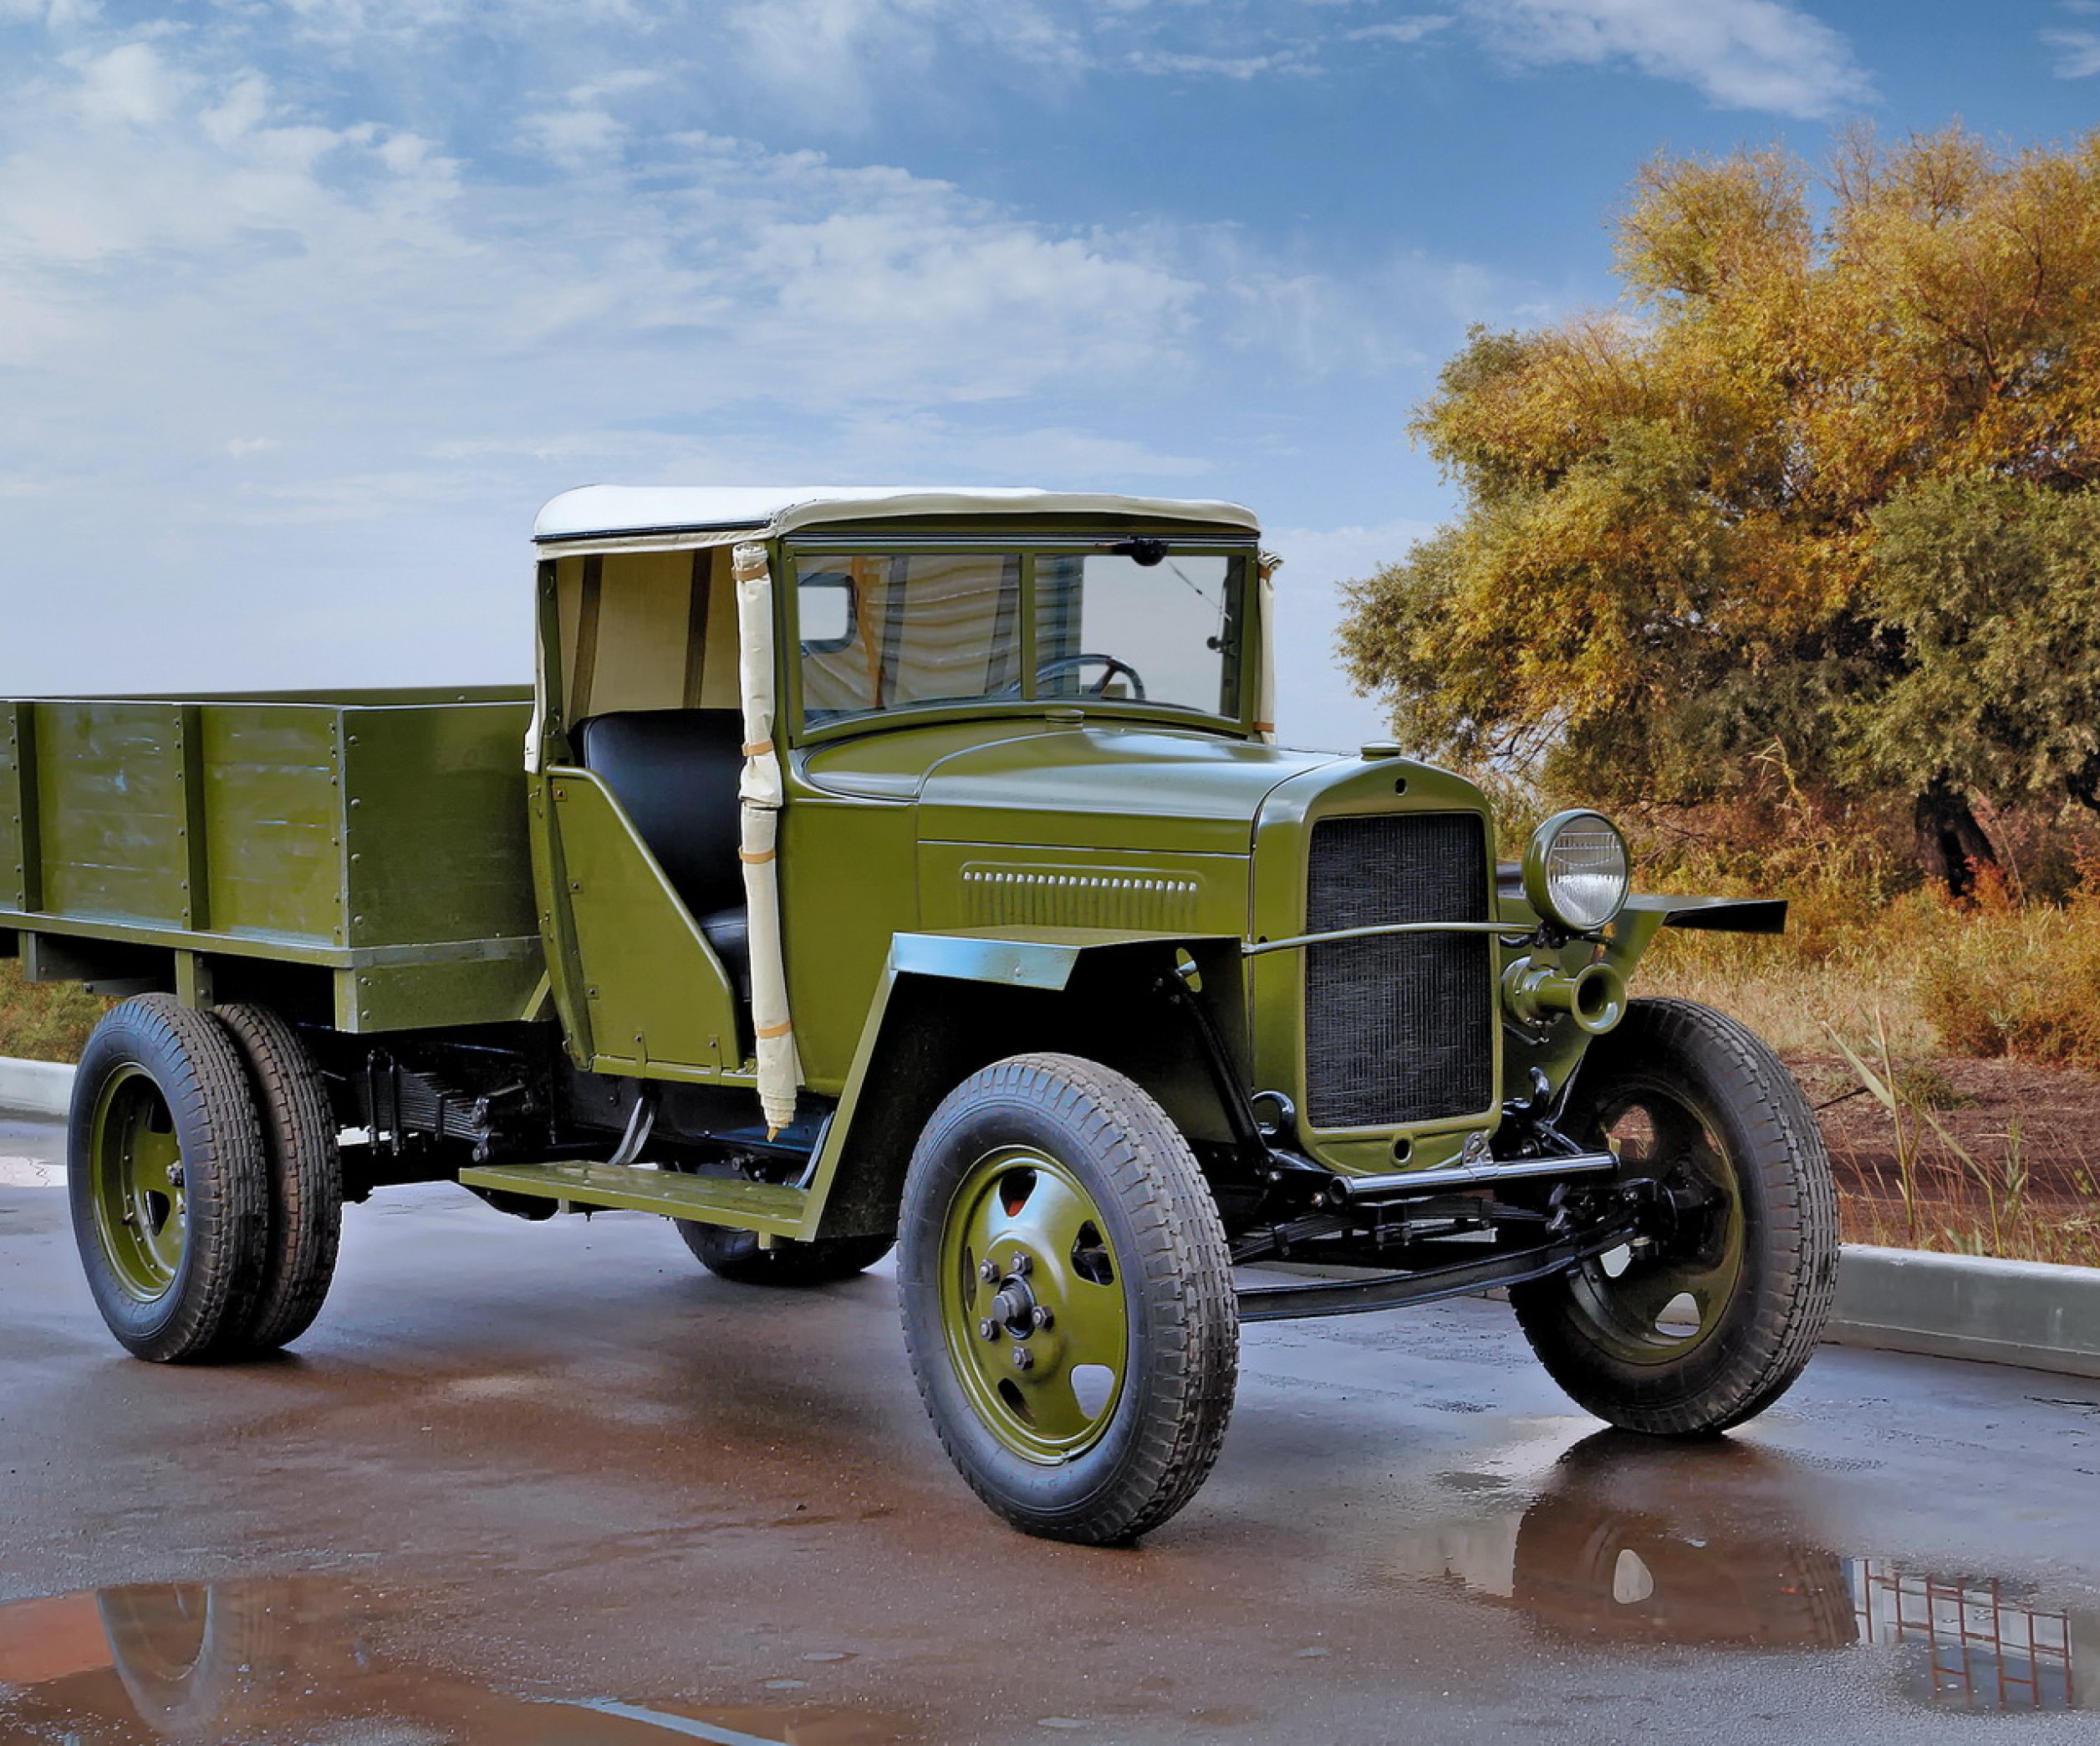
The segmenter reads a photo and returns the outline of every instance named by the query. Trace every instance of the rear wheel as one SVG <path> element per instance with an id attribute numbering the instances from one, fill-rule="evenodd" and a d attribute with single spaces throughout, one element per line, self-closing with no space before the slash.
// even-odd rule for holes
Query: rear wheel
<path id="1" fill-rule="evenodd" d="M 1009 1058 L 975 1075 L 944 1100 L 920 1138 L 906 1180 L 899 1269 L 905 1336 L 919 1388 L 946 1448 L 966 1481 L 996 1513 L 1031 1534 L 1086 1543 L 1124 1542 L 1167 1520 L 1193 1496 L 1214 1463 L 1229 1417 L 1236 1373 L 1237 1317 L 1225 1236 L 1215 1204 L 1185 1141 L 1147 1093 L 1123 1075 L 1076 1057 L 1042 1054 Z"/>
<path id="2" fill-rule="evenodd" d="M 245 1343 L 254 1351 L 275 1350 L 305 1332 L 318 1315 L 331 1284 L 339 1248 L 342 1202 L 341 1172 L 335 1123 L 321 1079 L 291 1025 L 268 1008 L 235 1003 L 216 1009 L 246 1059 L 263 1129 L 268 1178 L 268 1223 L 262 1292 Z"/>
<path id="3" fill-rule="evenodd" d="M 263 1138 L 242 1059 L 230 1034 L 214 1018 L 157 994 L 125 1001 L 104 1017 L 90 1036 L 75 1077 L 69 1132 L 69 1191 L 74 1233 L 92 1295 L 112 1333 L 135 1355 L 156 1361 L 202 1361 L 240 1351 L 261 1295 L 268 1213 Z"/>
<path id="4" fill-rule="evenodd" d="M 673 1222 L 689 1249 L 711 1273 L 732 1282 L 791 1287 L 814 1286 L 856 1276 L 881 1259 L 894 1245 L 895 1238 L 868 1237 L 818 1238 L 808 1242 L 777 1238 L 771 1247 L 762 1247 L 757 1233 L 680 1219 Z"/>
<path id="5" fill-rule="evenodd" d="M 1621 1180 L 1653 1182 L 1649 1216 L 1637 1239 L 1557 1276 L 1511 1288 L 1511 1300 L 1522 1329 L 1545 1366 L 1578 1404 L 1613 1425 L 1654 1435 L 1705 1435 L 1730 1427 L 1764 1410 L 1792 1385 L 1812 1355 L 1832 1304 L 1839 1247 L 1834 1187 L 1819 1130 L 1790 1073 L 1761 1041 L 1734 1019 L 1689 1001 L 1634 1001 L 1620 1026 L 1589 1046 L 1563 1124 L 1570 1132 L 1619 1152 Z"/>

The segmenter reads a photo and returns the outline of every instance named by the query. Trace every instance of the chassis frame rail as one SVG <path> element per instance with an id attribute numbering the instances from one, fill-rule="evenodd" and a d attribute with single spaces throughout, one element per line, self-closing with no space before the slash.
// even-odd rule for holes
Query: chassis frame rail
<path id="1" fill-rule="evenodd" d="M 1637 1222 L 1626 1217 L 1538 1245 L 1513 1249 L 1499 1248 L 1478 1259 L 1353 1279 L 1303 1280 L 1277 1285 L 1241 1286 L 1236 1294 L 1241 1323 L 1365 1313 L 1428 1302 L 1496 1286 L 1516 1284 L 1556 1274 L 1625 1243 L 1639 1233 Z"/>

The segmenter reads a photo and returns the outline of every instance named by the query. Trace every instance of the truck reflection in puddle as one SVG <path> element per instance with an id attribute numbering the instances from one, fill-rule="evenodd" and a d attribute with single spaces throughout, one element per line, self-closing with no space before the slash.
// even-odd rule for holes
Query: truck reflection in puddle
<path id="1" fill-rule="evenodd" d="M 867 1746 L 916 1737 L 915 1731 L 859 1709 L 633 1703 L 604 1698 L 533 1698 L 506 1695 L 390 1652 L 385 1640 L 416 1627 L 434 1597 L 304 1579 L 139 1585 L 0 1606 L 0 1736 L 85 1746 L 134 1746 L 134 1742 L 287 1743 L 349 1738 L 399 1740 L 501 1740 L 507 1746 L 662 1746 L 677 1739 L 738 1746 Z"/>
<path id="2" fill-rule="evenodd" d="M 1539 1468 L 1540 1442 L 1523 1443 L 1499 1473 L 1448 1474 L 1436 1525 L 1412 1545 L 1384 1544 L 1379 1555 L 1385 1577 L 1459 1586 L 1473 1601 L 1508 1608 L 1562 1646 L 1606 1657 L 1656 1646 L 1786 1652 L 1863 1649 L 1865 1677 L 1924 1703 L 2000 1712 L 2097 1708 L 2089 1689 L 2100 1675 L 2100 1611 L 2044 1604 L 2009 1584 L 1969 1575 L 1955 1580 L 1828 1550 L 1812 1524 L 1815 1487 L 1801 1463 L 1742 1442 L 1671 1447 L 1609 1432 L 1588 1437 Z M 849 1683 L 827 1708 L 807 1687 L 833 1655 L 803 1657 L 741 1685 L 768 1707 L 502 1694 L 447 1668 L 488 1665 L 471 1647 L 480 1606 L 471 1589 L 302 1579 L 125 1587 L 0 1607 L 0 1739 L 123 1746 L 169 1741 L 340 1746 L 345 1740 L 496 1740 L 514 1746 L 655 1746 L 672 1739 L 855 1746 L 905 1738 L 981 1738 L 981 1729 L 853 1708 Z M 1162 1623 L 1156 1648 L 1163 1657 L 1201 1637 Z M 1378 1610 L 1351 1603 L 1351 1621 L 1375 1631 Z M 1206 1587 L 1219 1573 L 1197 1563 Z M 1175 1611 L 1156 1595 L 1162 1621 Z"/>
<path id="3" fill-rule="evenodd" d="M 2030 1606 L 2013 1586 L 1990 1579 L 1939 1579 L 1873 1559 L 1842 1556 L 1812 1542 L 1783 1497 L 1793 1464 L 1749 1445 L 1727 1442 L 1671 1447 L 1608 1431 L 1572 1446 L 1556 1462 L 1541 1493 L 1521 1511 L 1455 1524 L 1431 1536 L 1414 1575 L 1455 1578 L 1475 1595 L 1511 1605 L 1549 1634 L 1585 1641 L 1754 1649 L 1873 1647 L 1896 1653 L 1905 1692 L 1919 1699 L 1981 1710 L 2084 1709 L 2100 1672 L 2100 1613 Z"/>

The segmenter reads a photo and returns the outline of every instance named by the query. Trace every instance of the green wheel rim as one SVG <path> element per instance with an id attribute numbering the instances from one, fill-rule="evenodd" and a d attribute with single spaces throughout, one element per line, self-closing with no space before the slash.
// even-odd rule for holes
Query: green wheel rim
<path id="1" fill-rule="evenodd" d="M 1056 1465 L 1083 1452 L 1104 1435 L 1121 1397 L 1129 1361 L 1130 1330 L 1120 1266 L 1098 1207 L 1074 1172 L 1032 1148 L 1006 1148 L 990 1153 L 967 1171 L 950 1202 L 942 1229 L 939 1271 L 941 1316 L 953 1368 L 979 1419 L 1007 1450 L 1041 1465 Z"/>
<path id="2" fill-rule="evenodd" d="M 101 1249 L 119 1285 L 140 1302 L 152 1302 L 173 1289 L 187 1243 L 186 1191 L 178 1140 L 166 1100 L 151 1078 L 138 1067 L 125 1067 L 112 1075 L 99 1090 L 91 1120 L 89 1194 Z"/>
<path id="3" fill-rule="evenodd" d="M 1657 1083 L 1632 1080 L 1618 1086 L 1597 1121 L 1601 1136 L 1622 1159 L 1621 1176 L 1651 1177 L 1661 1183 L 1679 1208 L 1670 1226 L 1586 1263 L 1569 1276 L 1571 1292 L 1596 1343 L 1623 1363 L 1644 1367 L 1679 1361 L 1715 1335 L 1742 1286 L 1746 1256 L 1746 1223 L 1740 1177 L 1713 1121 L 1679 1090 Z"/>

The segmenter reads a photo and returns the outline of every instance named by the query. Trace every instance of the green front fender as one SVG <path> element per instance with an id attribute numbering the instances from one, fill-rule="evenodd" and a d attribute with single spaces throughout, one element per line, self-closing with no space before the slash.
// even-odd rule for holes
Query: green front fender
<path id="1" fill-rule="evenodd" d="M 1193 1137 L 1226 1132 L 1213 1083 L 1191 1039 L 1143 1019 L 1139 993 L 1185 964 L 1230 1052 L 1245 1054 L 1244 1004 L 1238 937 L 1054 927 L 1013 927 L 896 934 L 869 1007 L 846 1085 L 812 1158 L 803 1236 L 884 1235 L 895 1230 L 905 1172 L 919 1133 L 942 1098 L 972 1071 L 1013 1053 L 1060 1049 L 1104 1061 L 1136 1079 Z"/>

